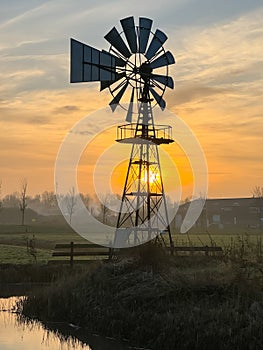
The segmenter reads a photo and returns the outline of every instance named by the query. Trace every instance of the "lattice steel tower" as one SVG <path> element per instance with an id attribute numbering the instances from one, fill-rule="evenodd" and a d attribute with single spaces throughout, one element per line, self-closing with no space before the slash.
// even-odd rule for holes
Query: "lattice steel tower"
<path id="1" fill-rule="evenodd" d="M 167 39 L 166 35 L 158 29 L 153 33 L 151 30 L 152 26 L 152 20 L 140 16 L 139 24 L 135 25 L 133 16 L 120 20 L 123 31 L 119 33 L 115 27 L 104 37 L 111 45 L 109 51 L 100 51 L 75 40 L 71 38 L 71 82 L 101 81 L 101 90 L 108 88 L 113 97 L 110 106 L 113 112 L 122 98 L 129 97 L 130 102 L 127 108 L 123 107 L 127 111 L 126 118 L 127 124 L 119 126 L 117 132 L 117 141 L 121 143 L 130 143 L 132 147 L 117 223 L 114 246 L 119 247 L 139 244 L 168 232 L 170 246 L 173 246 L 171 235 L 158 148 L 159 145 L 172 143 L 172 128 L 167 125 L 154 125 L 153 108 L 157 103 L 162 110 L 166 108 L 163 97 L 166 87 L 173 89 L 173 80 L 168 74 L 168 66 L 175 63 L 173 56 L 170 51 L 165 51 L 163 45 Z M 137 115 L 137 123 L 132 123 L 132 115 Z"/>

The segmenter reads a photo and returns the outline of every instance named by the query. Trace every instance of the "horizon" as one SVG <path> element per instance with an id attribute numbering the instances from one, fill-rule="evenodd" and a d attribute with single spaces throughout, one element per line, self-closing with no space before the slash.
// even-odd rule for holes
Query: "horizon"
<path id="1" fill-rule="evenodd" d="M 254 199 L 260 198 L 253 194 L 252 191 L 250 196 L 242 197 L 206 197 L 205 200 L 217 200 L 246 199 L 251 199 L 256 198 Z M 52 190 L 44 190 L 43 192 L 39 192 L 27 194 L 27 199 L 33 199 L 37 197 L 42 195 L 47 192 L 55 195 L 55 192 Z M 80 190 L 79 195 L 89 196 L 91 199 L 98 200 L 97 194 L 93 192 L 92 193 L 86 192 L 81 192 Z M 13 192 L 7 193 L 3 195 L 2 194 L 1 200 L 3 201 L 6 197 L 10 195 L 15 195 L 18 199 L 20 194 L 20 192 L 19 191 L 15 191 Z M 180 203 L 185 203 L 188 201 L 192 201 L 201 199 L 203 197 L 194 197 L 190 198 L 186 197 L 185 198 L 181 198 Z M 121 195 L 118 193 L 113 192 L 113 193 L 107 192 L 109 193 L 103 193 L 103 194 L 116 196 L 116 198 Z M 166 196 L 167 198 L 171 200 L 170 196 Z M 171 203 L 176 203 L 176 201 L 175 201 Z"/>

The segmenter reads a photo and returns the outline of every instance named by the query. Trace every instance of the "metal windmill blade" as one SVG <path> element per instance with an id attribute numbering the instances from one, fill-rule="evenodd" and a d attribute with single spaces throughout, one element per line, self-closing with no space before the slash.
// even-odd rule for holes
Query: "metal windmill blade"
<path id="1" fill-rule="evenodd" d="M 150 89 L 149 89 L 151 93 L 162 110 L 164 110 L 166 106 L 166 103 L 162 97 L 163 96 L 160 96 L 151 86 Z"/>
<path id="2" fill-rule="evenodd" d="M 100 91 L 104 90 L 104 89 L 109 87 L 116 82 L 125 77 L 125 73 L 121 73 L 119 74 L 117 73 L 114 80 L 105 81 L 101 81 L 101 84 Z"/>
<path id="3" fill-rule="evenodd" d="M 150 34 L 153 21 L 150 19 L 142 17 L 140 17 L 139 20 L 139 53 L 144 53 L 146 49 L 148 42 L 148 41 Z"/>
<path id="4" fill-rule="evenodd" d="M 130 17 L 123 19 L 120 21 L 125 35 L 127 41 L 129 45 L 130 49 L 132 53 L 136 53 L 137 51 L 137 35 L 135 26 L 134 19 L 133 17 Z"/>
<path id="5" fill-rule="evenodd" d="M 110 103 L 110 106 L 113 112 L 117 107 L 117 106 L 119 103 L 128 86 L 128 82 L 126 82 L 121 88 L 117 94 L 112 100 Z"/>
<path id="6" fill-rule="evenodd" d="M 165 33 L 157 29 L 153 38 L 147 51 L 145 55 L 149 61 L 150 60 L 151 60 L 158 51 L 162 46 L 168 38 Z"/>
<path id="7" fill-rule="evenodd" d="M 172 77 L 164 75 L 151 74 L 151 78 L 154 82 L 156 81 L 172 89 L 174 88 L 174 83 Z"/>
<path id="8" fill-rule="evenodd" d="M 155 60 L 150 63 L 150 65 L 152 69 L 159 68 L 163 66 L 167 66 L 175 63 L 174 57 L 173 56 L 170 51 L 167 51 L 161 56 L 155 59 Z"/>
<path id="9" fill-rule="evenodd" d="M 110 32 L 107 33 L 104 37 L 113 47 L 117 49 L 117 51 L 125 57 L 128 58 L 131 56 L 131 53 L 127 47 L 125 43 L 122 39 L 116 28 L 112 28 Z"/>
<path id="10" fill-rule="evenodd" d="M 131 95 L 131 97 L 130 101 L 129 106 L 126 117 L 126 121 L 130 123 L 132 122 L 133 106 L 134 100 L 134 96 L 135 88 L 133 87 Z"/>

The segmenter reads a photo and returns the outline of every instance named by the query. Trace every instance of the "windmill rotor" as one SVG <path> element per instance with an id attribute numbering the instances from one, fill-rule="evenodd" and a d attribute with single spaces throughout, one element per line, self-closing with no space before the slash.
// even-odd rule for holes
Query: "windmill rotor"
<path id="1" fill-rule="evenodd" d="M 71 38 L 71 82 L 77 82 L 100 81 L 100 90 L 108 89 L 112 96 L 112 99 L 109 104 L 113 112 L 118 105 L 127 110 L 126 121 L 132 122 L 132 115 L 138 113 L 138 102 L 142 97 L 142 92 L 145 85 L 147 86 L 152 100 L 162 109 L 166 108 L 163 96 L 166 88 L 174 89 L 174 84 L 173 79 L 168 74 L 168 67 L 176 62 L 170 51 L 165 51 L 163 46 L 167 39 L 167 35 L 158 29 L 152 32 L 152 20 L 140 16 L 138 25 L 135 24 L 134 17 L 123 18 L 120 22 L 122 30 L 120 33 L 114 26 L 104 37 L 110 45 L 109 51 L 101 50 L 101 51 L 77 41 Z M 123 100 L 129 104 L 126 109 L 121 103 Z"/>

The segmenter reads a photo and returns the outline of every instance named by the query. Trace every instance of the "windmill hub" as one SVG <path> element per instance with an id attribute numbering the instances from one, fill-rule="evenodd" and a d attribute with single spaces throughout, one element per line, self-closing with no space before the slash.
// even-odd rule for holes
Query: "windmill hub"
<path id="1" fill-rule="evenodd" d="M 145 78 L 149 77 L 149 76 L 152 72 L 153 69 L 151 68 L 150 63 L 146 62 L 142 64 L 139 68 L 139 72 L 143 78 Z"/>
<path id="2" fill-rule="evenodd" d="M 134 67 L 133 69 L 133 73 L 136 74 L 144 75 L 148 75 L 152 73 L 152 69 L 149 63 L 145 62 L 139 67 Z"/>

